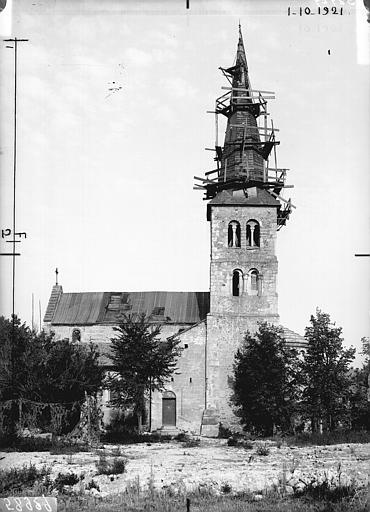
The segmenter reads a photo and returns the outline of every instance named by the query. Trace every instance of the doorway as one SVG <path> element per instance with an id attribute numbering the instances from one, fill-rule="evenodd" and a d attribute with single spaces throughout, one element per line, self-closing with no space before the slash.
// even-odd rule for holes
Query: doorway
<path id="1" fill-rule="evenodd" d="M 165 391 L 162 396 L 162 426 L 176 426 L 176 394 L 170 391 Z"/>

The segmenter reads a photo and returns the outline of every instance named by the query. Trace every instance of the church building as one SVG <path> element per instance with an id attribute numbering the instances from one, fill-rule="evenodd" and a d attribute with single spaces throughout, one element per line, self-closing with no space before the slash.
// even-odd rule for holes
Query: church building
<path id="1" fill-rule="evenodd" d="M 219 423 L 228 426 L 238 423 L 230 404 L 234 356 L 247 330 L 255 333 L 261 320 L 279 325 L 277 285 L 278 263 L 276 255 L 276 240 L 278 231 L 285 225 L 293 207 L 291 201 L 282 197 L 287 171 L 276 166 L 276 132 L 267 110 L 267 100 L 274 98 L 274 93 L 254 90 L 251 86 L 242 34 L 240 28 L 235 64 L 228 68 L 220 68 L 225 78 L 225 93 L 216 100 L 215 117 L 226 116 L 227 122 L 224 143 L 221 147 L 216 139 L 214 152 L 216 168 L 207 172 L 204 178 L 197 177 L 194 188 L 203 192 L 207 201 L 207 217 L 211 232 L 210 269 L 210 291 L 178 292 L 161 291 L 145 292 L 88 292 L 66 293 L 58 283 L 53 287 L 44 319 L 44 328 L 55 332 L 56 338 L 68 338 L 77 343 L 93 343 L 98 345 L 102 364 L 109 370 L 110 361 L 108 357 L 110 340 L 115 334 L 113 327 L 118 324 L 123 314 L 146 314 L 152 322 L 162 324 L 161 336 L 165 339 L 175 335 L 181 340 L 182 354 L 177 363 L 177 369 L 163 391 L 153 393 L 151 407 L 151 429 L 168 431 L 180 429 L 203 435 L 217 436 Z M 287 345 L 300 349 L 306 345 L 303 337 L 283 327 Z M 109 391 L 103 393 L 105 417 L 109 418 Z"/>

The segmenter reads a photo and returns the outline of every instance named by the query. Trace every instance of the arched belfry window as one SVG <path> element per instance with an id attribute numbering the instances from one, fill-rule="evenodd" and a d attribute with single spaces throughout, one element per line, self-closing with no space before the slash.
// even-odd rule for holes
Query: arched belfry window
<path id="1" fill-rule="evenodd" d="M 233 271 L 232 280 L 232 295 L 235 296 L 241 296 L 243 289 L 243 276 L 241 270 L 237 269 Z"/>
<path id="2" fill-rule="evenodd" d="M 77 343 L 81 341 L 81 333 L 80 329 L 75 328 L 72 332 L 72 341 L 73 343 Z"/>
<path id="3" fill-rule="evenodd" d="M 250 295 L 261 295 L 262 289 L 262 277 L 258 271 L 258 270 L 254 268 L 249 271 L 249 290 L 248 290 Z"/>
<path id="4" fill-rule="evenodd" d="M 247 247 L 259 247 L 260 245 L 260 227 L 259 223 L 255 220 L 249 220 L 247 223 L 247 229 L 246 233 L 247 243 Z"/>
<path id="5" fill-rule="evenodd" d="M 228 230 L 228 247 L 240 247 L 240 236 L 241 232 L 240 223 L 237 221 L 232 221 L 229 223 Z"/>

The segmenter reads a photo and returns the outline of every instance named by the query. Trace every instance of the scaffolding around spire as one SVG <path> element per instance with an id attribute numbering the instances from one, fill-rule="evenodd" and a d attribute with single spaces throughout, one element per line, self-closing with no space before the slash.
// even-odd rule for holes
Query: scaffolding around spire
<path id="1" fill-rule="evenodd" d="M 285 183 L 288 169 L 278 167 L 277 160 L 276 146 L 281 143 L 275 138 L 278 131 L 274 126 L 267 108 L 267 101 L 275 98 L 275 92 L 252 89 L 249 77 L 247 62 L 241 28 L 239 22 L 239 37 L 235 62 L 234 66 L 227 68 L 219 67 L 230 85 L 221 88 L 226 91 L 216 99 L 215 110 L 208 112 L 215 115 L 215 129 L 216 135 L 215 148 L 205 148 L 215 152 L 216 169 L 206 172 L 204 178 L 193 176 L 196 181 L 194 189 L 205 191 L 205 200 L 213 199 L 216 195 L 224 190 L 244 190 L 246 195 L 249 187 L 257 187 L 266 190 L 281 203 L 278 212 L 278 230 L 284 225 L 294 207 L 290 201 L 281 197 L 282 189 L 294 187 Z M 224 146 L 219 145 L 218 127 L 219 115 L 226 116 L 227 122 Z"/>

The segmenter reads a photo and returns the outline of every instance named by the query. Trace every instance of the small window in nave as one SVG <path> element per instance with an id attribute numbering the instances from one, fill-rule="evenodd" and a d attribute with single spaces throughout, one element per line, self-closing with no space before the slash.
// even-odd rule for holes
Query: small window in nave
<path id="1" fill-rule="evenodd" d="M 72 334 L 72 341 L 73 343 L 77 343 L 81 341 L 81 333 L 80 329 L 73 329 Z"/>

